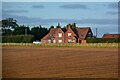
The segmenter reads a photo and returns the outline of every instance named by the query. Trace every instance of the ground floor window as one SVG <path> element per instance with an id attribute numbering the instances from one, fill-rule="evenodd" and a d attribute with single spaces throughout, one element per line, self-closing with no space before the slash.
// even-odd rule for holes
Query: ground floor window
<path id="1" fill-rule="evenodd" d="M 59 43 L 62 43 L 62 40 L 58 40 Z"/>
<path id="2" fill-rule="evenodd" d="M 51 43 L 51 40 L 48 40 L 48 43 Z"/>
<path id="3" fill-rule="evenodd" d="M 71 41 L 71 39 L 68 39 L 68 43 L 72 42 Z"/>
<path id="4" fill-rule="evenodd" d="M 53 40 L 53 43 L 56 43 L 56 40 Z"/>

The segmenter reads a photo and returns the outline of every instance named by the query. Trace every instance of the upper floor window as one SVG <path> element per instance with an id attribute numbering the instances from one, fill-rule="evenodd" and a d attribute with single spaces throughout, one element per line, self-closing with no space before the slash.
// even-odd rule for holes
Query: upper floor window
<path id="1" fill-rule="evenodd" d="M 62 37 L 62 33 L 58 33 L 58 37 Z"/>
<path id="2" fill-rule="evenodd" d="M 73 35 L 70 33 L 68 33 L 68 37 L 71 37 Z"/>
<path id="3" fill-rule="evenodd" d="M 50 34 L 50 38 L 52 38 L 54 36 Z"/>

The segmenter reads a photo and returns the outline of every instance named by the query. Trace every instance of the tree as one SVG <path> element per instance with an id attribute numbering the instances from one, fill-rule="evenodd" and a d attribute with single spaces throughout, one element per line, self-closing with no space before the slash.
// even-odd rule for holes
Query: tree
<path id="1" fill-rule="evenodd" d="M 76 28 L 76 23 L 73 23 L 71 26 L 71 28 Z"/>
<path id="2" fill-rule="evenodd" d="M 48 31 L 49 32 L 51 28 L 54 28 L 53 24 L 52 27 L 51 25 Z"/>
<path id="3" fill-rule="evenodd" d="M 43 38 L 48 32 L 47 28 L 43 27 L 41 25 L 39 26 L 33 27 L 31 30 L 31 34 L 34 35 L 34 40 L 41 40 L 41 38 Z"/>
<path id="4" fill-rule="evenodd" d="M 53 24 L 50 28 L 54 28 Z"/>
<path id="5" fill-rule="evenodd" d="M 15 27 L 18 27 L 17 20 L 15 20 L 12 18 L 7 18 L 5 19 L 4 19 L 0 22 L 2 22 L 2 26 L 0 26 L 1 27 L 2 27 L 3 36 L 4 35 L 10 35 L 12 31 L 12 29 L 13 31 Z"/>
<path id="6" fill-rule="evenodd" d="M 76 28 L 76 23 L 72 23 L 74 24 L 67 24 L 67 29 L 68 27 L 72 28 Z"/>
<path id="7" fill-rule="evenodd" d="M 22 25 L 22 26 L 15 27 L 14 31 L 12 31 L 12 34 L 15 35 L 26 35 L 31 33 L 29 27 L 29 26 Z"/>

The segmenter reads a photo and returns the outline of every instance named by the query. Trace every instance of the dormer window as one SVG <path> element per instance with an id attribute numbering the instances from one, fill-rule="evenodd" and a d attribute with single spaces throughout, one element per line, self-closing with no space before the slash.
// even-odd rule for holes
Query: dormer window
<path id="1" fill-rule="evenodd" d="M 62 37 L 62 33 L 58 33 L 58 37 Z"/>

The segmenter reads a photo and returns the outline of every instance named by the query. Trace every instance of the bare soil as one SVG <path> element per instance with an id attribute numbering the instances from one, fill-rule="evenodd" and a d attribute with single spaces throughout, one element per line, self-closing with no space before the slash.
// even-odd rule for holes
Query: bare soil
<path id="1" fill-rule="evenodd" d="M 3 70 L 2 72 L 3 78 L 117 78 L 118 76 L 118 49 L 116 48 L 47 48 L 37 47 L 33 47 L 27 46 L 29 47 L 23 46 L 3 46 L 2 49 L 2 60 L 3 64 L 2 66 Z"/>

